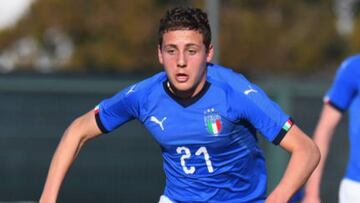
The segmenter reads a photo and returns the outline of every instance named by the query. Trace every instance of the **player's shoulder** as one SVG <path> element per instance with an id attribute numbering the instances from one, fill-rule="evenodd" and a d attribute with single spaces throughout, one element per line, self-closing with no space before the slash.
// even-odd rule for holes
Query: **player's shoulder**
<path id="1" fill-rule="evenodd" d="M 338 71 L 338 74 L 345 74 L 349 76 L 355 76 L 353 75 L 359 76 L 360 74 L 360 54 L 356 54 L 358 55 L 354 55 L 350 56 L 347 58 L 342 62 Z"/>
<path id="2" fill-rule="evenodd" d="M 220 87 L 238 91 L 244 91 L 250 88 L 251 84 L 251 82 L 244 76 L 240 73 L 236 72 L 233 70 L 229 68 L 214 64 L 209 64 L 208 67 L 208 80 L 213 84 Z"/>
<path id="3" fill-rule="evenodd" d="M 212 63 L 208 64 L 208 72 L 210 75 L 211 76 L 218 79 L 219 80 L 225 79 L 226 80 L 230 78 L 234 78 L 243 80 L 247 80 L 246 79 L 241 73 L 236 72 L 232 69 L 227 67 L 216 64 L 210 64 Z"/>
<path id="4" fill-rule="evenodd" d="M 153 92 L 154 89 L 159 88 L 166 79 L 166 75 L 165 72 L 160 72 L 156 74 L 138 82 L 126 88 L 125 90 L 130 96 L 130 94 L 138 96 L 141 95 L 148 94 L 149 92 Z"/>

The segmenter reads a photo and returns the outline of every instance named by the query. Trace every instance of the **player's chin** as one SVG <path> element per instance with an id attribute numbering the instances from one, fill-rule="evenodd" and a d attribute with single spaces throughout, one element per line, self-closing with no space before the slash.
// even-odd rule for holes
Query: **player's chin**
<path id="1" fill-rule="evenodd" d="M 192 85 L 188 82 L 176 82 L 175 87 L 178 91 L 187 92 L 185 91 L 190 91 L 192 89 Z"/>

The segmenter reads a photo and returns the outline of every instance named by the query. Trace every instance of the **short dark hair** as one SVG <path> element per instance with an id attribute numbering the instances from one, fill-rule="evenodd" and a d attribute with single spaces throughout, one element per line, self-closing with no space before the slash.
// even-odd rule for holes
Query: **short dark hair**
<path id="1" fill-rule="evenodd" d="M 200 9 L 196 8 L 182 7 L 176 7 L 168 10 L 164 16 L 160 20 L 160 24 L 158 34 L 158 42 L 161 48 L 162 44 L 164 32 L 165 33 L 169 31 L 182 30 L 193 30 L 197 31 L 201 33 L 203 37 L 203 43 L 208 51 L 211 41 L 211 31 L 207 16 L 205 12 Z"/>

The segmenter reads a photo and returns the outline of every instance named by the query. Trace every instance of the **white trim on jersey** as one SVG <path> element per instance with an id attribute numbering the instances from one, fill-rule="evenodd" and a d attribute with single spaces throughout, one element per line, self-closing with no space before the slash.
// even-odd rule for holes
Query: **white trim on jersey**
<path id="1" fill-rule="evenodd" d="M 163 195 L 161 195 L 159 202 L 160 203 L 173 203 L 167 196 Z"/>
<path id="2" fill-rule="evenodd" d="M 360 201 L 360 192 L 359 194 L 360 188 L 360 182 L 358 182 L 348 179 L 345 178 L 344 180 L 343 178 L 340 184 L 339 195 L 339 203 L 359 203 Z"/>

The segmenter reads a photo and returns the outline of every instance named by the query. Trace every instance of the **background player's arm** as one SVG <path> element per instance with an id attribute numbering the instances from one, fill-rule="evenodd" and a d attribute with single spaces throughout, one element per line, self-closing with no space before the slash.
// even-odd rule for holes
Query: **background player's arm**
<path id="1" fill-rule="evenodd" d="M 279 183 L 266 200 L 266 203 L 283 202 L 288 202 L 292 195 L 305 183 L 307 179 L 313 171 L 318 163 L 320 158 L 320 154 L 318 149 L 314 142 L 303 132 L 295 125 L 287 132 L 287 134 L 280 143 L 280 146 L 292 154 L 288 164 L 287 168 L 282 178 Z"/>
<path id="2" fill-rule="evenodd" d="M 342 116 L 341 112 L 334 108 L 330 105 L 325 103 L 317 126 L 314 134 L 314 138 L 313 138 L 315 142 L 318 146 L 321 154 L 321 160 L 318 166 L 314 172 L 311 176 L 305 188 L 305 196 L 303 202 L 306 203 L 317 203 L 321 202 L 320 197 L 320 185 L 324 167 L 328 152 L 329 146 L 333 136 L 334 131 L 340 120 Z"/>
<path id="3" fill-rule="evenodd" d="M 102 134 L 96 123 L 94 112 L 95 111 L 91 111 L 87 113 L 74 120 L 64 133 L 62 138 L 52 159 L 50 167 L 44 188 L 40 199 L 40 203 L 56 203 L 57 196 L 63 180 L 69 168 L 79 152 L 84 143 L 90 139 Z"/>

